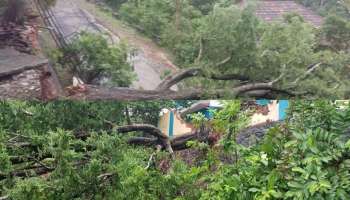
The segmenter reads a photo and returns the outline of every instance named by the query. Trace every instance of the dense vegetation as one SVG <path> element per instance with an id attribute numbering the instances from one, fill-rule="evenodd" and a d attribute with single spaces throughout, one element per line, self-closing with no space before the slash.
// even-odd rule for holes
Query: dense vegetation
<path id="1" fill-rule="evenodd" d="M 291 13 L 285 16 L 283 20 L 275 23 L 266 23 L 255 16 L 255 8 L 257 4 L 249 0 L 246 7 L 241 7 L 240 1 L 222 0 L 207 0 L 203 1 L 191 0 L 130 0 L 126 1 L 114 0 L 105 0 L 113 9 L 113 14 L 144 33 L 172 51 L 180 68 L 189 70 L 182 76 L 175 76 L 161 77 L 171 81 L 156 88 L 155 94 L 166 91 L 167 97 L 175 94 L 188 99 L 209 96 L 213 98 L 224 97 L 260 97 L 269 98 L 301 96 L 305 98 L 311 98 L 324 97 L 345 99 L 350 96 L 349 86 L 350 42 L 350 23 L 346 15 L 349 11 L 349 1 L 301 1 L 301 3 L 312 6 L 316 9 L 325 9 L 331 13 L 324 21 L 324 25 L 319 29 L 314 27 L 295 14 Z M 128 60 L 128 52 L 124 45 L 110 45 L 106 38 L 91 34 L 83 33 L 66 49 L 55 56 L 60 63 L 88 84 L 127 87 L 136 79 Z M 21 0 L 9 1 L 9 6 L 4 22 L 23 23 L 23 17 L 14 10 L 25 10 Z M 97 90 L 97 95 L 103 99 L 109 99 L 108 95 L 100 95 L 101 90 Z M 172 85 L 177 84 L 180 92 L 170 90 Z M 119 93 L 121 88 L 114 88 L 109 93 Z M 144 99 L 147 94 L 141 94 L 133 99 Z M 47 1 L 52 5 L 56 1 Z M 183 89 L 190 87 L 191 91 Z M 88 87 L 89 94 L 93 93 Z M 165 69 L 164 74 L 169 73 Z"/>
<path id="2" fill-rule="evenodd" d="M 251 134 L 252 146 L 243 146 L 235 142 L 235 137 L 245 125 L 245 120 L 249 115 L 238 101 L 229 101 L 224 108 L 214 114 L 214 119 L 210 121 L 201 120 L 196 115 L 196 124 L 204 124 L 221 133 L 221 140 L 215 146 L 194 141 L 189 143 L 191 147 L 190 152 L 194 152 L 190 162 L 184 162 L 179 153 L 173 161 L 165 151 L 154 154 L 153 148 L 127 145 L 126 140 L 128 135 L 122 136 L 110 128 L 110 122 L 120 125 L 127 124 L 125 108 L 136 112 L 130 112 L 130 121 L 134 123 L 156 123 L 157 112 L 163 107 L 175 107 L 174 102 L 153 102 L 125 103 L 101 102 L 97 103 L 75 102 L 38 103 L 34 102 L 0 102 L 0 195 L 12 199 L 163 199 L 237 199 L 241 200 L 258 199 L 350 199 L 350 143 L 349 138 L 350 116 L 350 108 L 341 108 L 331 102 L 324 101 L 306 102 L 293 102 L 287 121 L 269 130 L 263 139 L 259 141 Z M 48 172 L 37 177 L 38 168 Z M 151 155 L 155 156 L 155 162 L 149 160 Z"/>
<path id="3" fill-rule="evenodd" d="M 205 77 L 191 79 L 187 81 L 187 85 L 196 88 L 206 88 L 214 90 L 218 88 L 233 88 L 242 82 L 265 82 L 274 80 L 282 74 L 283 75 L 276 84 L 279 89 L 286 90 L 295 94 L 302 94 L 305 98 L 320 97 L 344 98 L 349 96 L 348 85 L 349 61 L 350 22 L 339 15 L 331 16 L 325 20 L 324 26 L 320 29 L 316 29 L 294 14 L 286 15 L 284 21 L 270 24 L 262 21 L 255 16 L 254 12 L 256 4 L 252 3 L 243 9 L 226 0 L 218 1 L 210 0 L 206 1 L 186 0 L 141 0 L 134 1 L 106 0 L 106 2 L 114 8 L 120 18 L 155 40 L 172 51 L 176 58 L 176 63 L 183 68 L 199 67 L 206 73 Z M 327 5 L 338 5 L 339 3 L 327 1 Z"/>
<path id="4" fill-rule="evenodd" d="M 122 43 L 118 44 L 110 44 L 107 39 L 100 35 L 84 32 L 82 32 L 67 48 L 56 51 L 53 52 L 51 57 L 64 67 L 68 67 L 72 74 L 82 79 L 83 82 L 87 84 L 113 85 L 123 87 L 127 87 L 131 85 L 135 77 L 132 67 L 127 61 L 129 52 L 126 45 Z M 70 59 L 70 63 L 66 61 Z"/>
<path id="5" fill-rule="evenodd" d="M 339 0 L 341 1 L 335 0 L 326 0 L 328 1 L 320 0 L 299 0 L 297 1 L 301 3 L 304 5 L 312 8 L 319 12 L 321 15 L 325 16 L 334 14 L 342 17 L 349 18 L 350 18 L 350 1 L 348 0 Z"/>

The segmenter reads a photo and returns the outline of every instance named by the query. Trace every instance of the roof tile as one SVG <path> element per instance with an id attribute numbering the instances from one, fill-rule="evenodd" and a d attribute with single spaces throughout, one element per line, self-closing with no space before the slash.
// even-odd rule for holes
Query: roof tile
<path id="1" fill-rule="evenodd" d="M 257 6 L 256 15 L 266 21 L 270 22 L 278 20 L 281 20 L 284 14 L 292 12 L 295 12 L 302 16 L 306 21 L 310 23 L 314 26 L 316 27 L 320 27 L 321 26 L 323 22 L 323 18 L 310 9 L 303 6 L 293 1 L 272 0 L 269 0 L 265 1 L 260 1 Z"/>

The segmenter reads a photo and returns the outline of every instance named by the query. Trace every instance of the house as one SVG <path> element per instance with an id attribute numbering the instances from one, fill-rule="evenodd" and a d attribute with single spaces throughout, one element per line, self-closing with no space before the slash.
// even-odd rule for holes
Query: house
<path id="1" fill-rule="evenodd" d="M 295 13 L 303 17 L 305 21 L 317 28 L 321 27 L 323 23 L 323 18 L 315 12 L 309 8 L 306 7 L 294 1 L 288 0 L 261 0 L 257 2 L 256 11 L 255 11 L 257 16 L 263 20 L 267 22 L 271 22 L 275 21 L 282 20 L 284 15 L 288 13 Z M 240 4 L 243 6 L 247 5 L 247 1 L 244 1 Z"/>
<path id="2" fill-rule="evenodd" d="M 256 103 L 259 107 L 267 108 L 265 112 L 260 112 L 256 111 L 256 113 L 252 115 L 250 125 L 253 126 L 260 124 L 263 124 L 269 122 L 276 122 L 285 120 L 286 116 L 287 113 L 286 113 L 289 106 L 289 101 L 287 100 L 257 100 Z"/>
<path id="3" fill-rule="evenodd" d="M 179 112 L 175 109 L 170 110 L 168 109 L 163 109 L 160 114 L 160 118 L 158 123 L 158 127 L 162 132 L 166 134 L 170 137 L 175 137 L 190 133 L 194 130 L 194 127 L 189 123 L 182 119 Z"/>
<path id="4" fill-rule="evenodd" d="M 218 110 L 222 109 L 224 105 L 220 101 L 214 100 L 210 100 L 206 101 L 200 101 L 185 109 L 180 110 L 176 109 L 164 109 L 161 111 L 158 126 L 162 132 L 166 134 L 170 137 L 176 137 L 184 135 L 193 132 L 195 129 L 191 123 L 185 120 L 187 115 L 195 113 L 201 113 L 209 120 L 213 118 L 213 110 Z M 255 113 L 251 116 L 251 120 L 249 124 L 250 127 L 282 121 L 286 118 L 286 112 L 289 106 L 289 100 L 257 100 L 254 104 Z"/>

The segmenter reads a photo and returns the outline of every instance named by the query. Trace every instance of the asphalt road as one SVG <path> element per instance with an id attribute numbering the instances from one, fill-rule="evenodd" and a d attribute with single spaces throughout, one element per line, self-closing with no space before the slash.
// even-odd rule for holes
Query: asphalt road
<path id="1" fill-rule="evenodd" d="M 137 49 L 136 53 L 130 60 L 130 62 L 133 66 L 138 80 L 134 82 L 132 86 L 133 88 L 149 90 L 156 88 L 161 81 L 160 77 L 163 72 L 168 70 L 173 71 L 175 66 L 167 59 L 162 58 L 166 55 L 157 48 L 150 49 L 150 46 L 154 46 L 155 44 L 150 45 L 143 43 L 133 44 L 133 47 Z M 79 5 L 76 1 L 68 0 L 58 0 L 52 10 L 63 33 L 65 37 L 69 40 L 75 37 L 78 32 L 85 31 L 99 33 L 107 32 L 110 38 L 115 41 L 119 37 L 101 24 L 100 24 L 95 20 L 93 15 L 85 10 L 81 9 Z M 162 55 L 161 59 L 151 55 Z M 147 52 L 149 49 L 152 53 Z M 128 42 L 127 37 L 126 40 Z"/>

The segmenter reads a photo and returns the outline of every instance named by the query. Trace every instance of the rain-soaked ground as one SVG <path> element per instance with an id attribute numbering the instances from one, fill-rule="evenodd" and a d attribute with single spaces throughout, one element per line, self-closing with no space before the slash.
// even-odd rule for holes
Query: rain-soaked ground
<path id="1" fill-rule="evenodd" d="M 125 41 L 134 48 L 137 49 L 136 54 L 132 57 L 130 61 L 133 66 L 138 78 L 138 80 L 133 83 L 133 88 L 150 90 L 156 88 L 161 81 L 161 75 L 166 72 L 172 71 L 176 71 L 177 67 L 173 65 L 164 51 L 151 41 L 141 36 L 129 33 L 127 31 L 116 28 L 116 26 L 108 26 L 109 24 L 102 19 L 95 18 L 94 13 L 82 8 L 82 4 L 88 4 L 83 0 L 57 0 L 55 5 L 51 8 L 63 33 L 68 40 L 74 38 L 75 35 L 81 31 L 86 31 L 98 33 L 107 33 L 112 40 L 115 41 L 121 39 Z"/>

